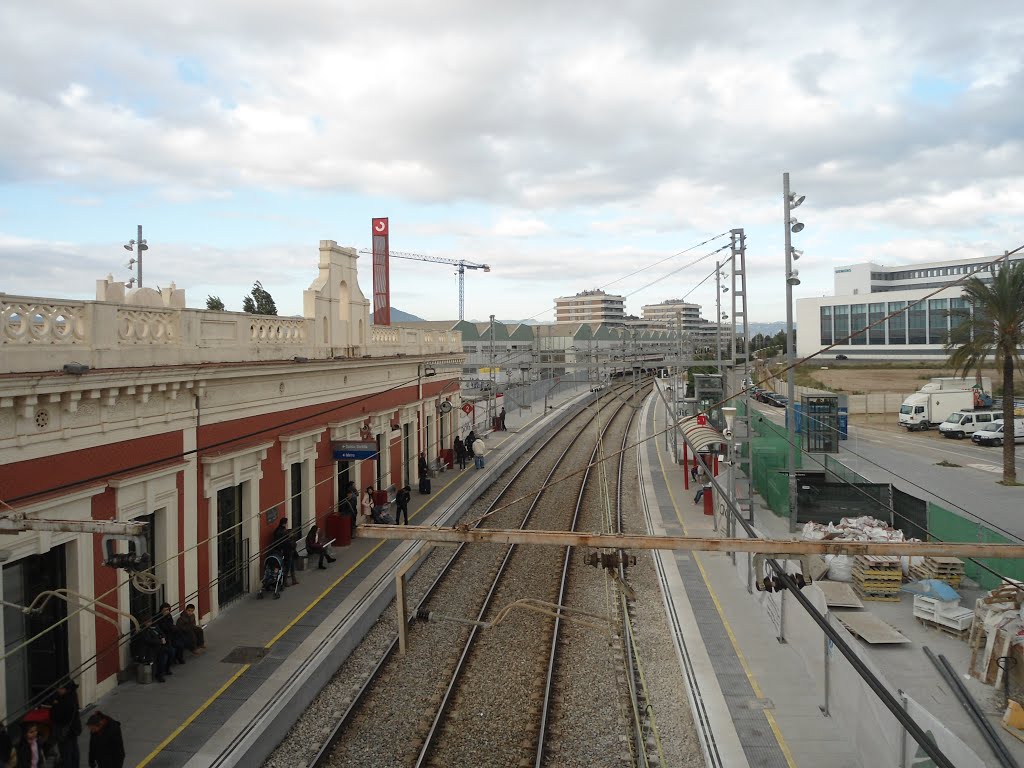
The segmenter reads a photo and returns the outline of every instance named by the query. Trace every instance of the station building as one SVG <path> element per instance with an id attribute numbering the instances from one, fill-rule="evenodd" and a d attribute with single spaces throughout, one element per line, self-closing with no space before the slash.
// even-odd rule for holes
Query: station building
<path id="1" fill-rule="evenodd" d="M 798 299 L 796 303 L 797 353 L 802 358 L 853 334 L 849 341 L 829 351 L 847 355 L 849 359 L 944 360 L 948 357 L 944 344 L 948 333 L 958 321 L 949 311 L 968 308 L 960 286 L 951 284 L 971 274 L 985 282 L 992 281 L 992 264 L 998 257 L 922 263 L 910 266 L 888 267 L 870 262 L 835 268 L 833 296 Z M 894 312 L 898 314 L 872 328 L 866 327 Z M 1012 256 L 1009 260 L 1013 263 L 1024 256 Z"/>
<path id="2" fill-rule="evenodd" d="M 371 326 L 368 302 L 358 283 L 356 250 L 321 240 L 318 275 L 304 295 L 303 317 L 283 317 L 188 309 L 181 289 L 126 288 L 110 278 L 96 282 L 96 302 L 0 295 L 0 348 L 3 354 L 0 399 L 0 520 L 65 521 L 42 531 L 0 531 L 0 584 L 6 607 L 0 620 L 6 657 L 0 668 L 0 717 L 18 718 L 39 694 L 69 674 L 78 681 L 83 706 L 112 689 L 129 665 L 130 617 L 150 616 L 162 600 L 179 609 L 194 602 L 203 623 L 258 586 L 264 552 L 281 517 L 305 531 L 335 508 L 349 480 L 359 487 L 415 484 L 419 451 L 434 461 L 459 428 L 459 376 L 464 360 L 458 331 Z M 79 532 L 88 521 L 145 521 L 146 547 L 153 558 L 157 592 L 138 591 L 123 571 L 105 565 L 100 534 Z M 335 450 L 339 441 L 373 443 L 371 457 L 345 461 Z M 55 593 L 37 613 L 18 611 L 49 591 Z"/>

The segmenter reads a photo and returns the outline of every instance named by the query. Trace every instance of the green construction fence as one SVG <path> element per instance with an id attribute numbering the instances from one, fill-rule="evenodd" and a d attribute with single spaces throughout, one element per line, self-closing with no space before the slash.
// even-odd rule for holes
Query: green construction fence
<path id="1" fill-rule="evenodd" d="M 951 543 L 1019 543 L 1000 534 L 977 522 L 971 520 L 929 501 L 928 506 L 928 527 L 931 537 L 935 540 Z M 963 558 L 966 576 L 975 581 L 984 589 L 993 589 L 1000 585 L 1000 578 L 981 567 L 979 563 L 1008 578 L 1024 581 L 1024 560 L 1019 559 Z"/>

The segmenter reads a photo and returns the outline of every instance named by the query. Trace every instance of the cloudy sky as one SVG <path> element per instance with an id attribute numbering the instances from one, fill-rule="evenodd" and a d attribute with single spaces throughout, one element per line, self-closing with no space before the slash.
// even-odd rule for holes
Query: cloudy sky
<path id="1" fill-rule="evenodd" d="M 169 3 L 10 0 L 0 13 L 0 293 L 91 299 L 95 280 L 109 273 L 127 280 L 125 242 L 141 223 L 151 248 L 145 255 L 145 285 L 185 287 L 190 307 L 216 293 L 235 311 L 254 280 L 262 280 L 284 314 L 301 313 L 301 293 L 315 277 L 318 240 L 369 248 L 371 216 L 390 217 L 392 249 L 487 263 L 492 272 L 466 274 L 466 317 L 551 320 L 554 297 L 600 286 L 627 296 L 627 311 L 639 314 L 641 305 L 681 296 L 713 307 L 713 256 L 687 267 L 728 240 L 695 245 L 740 226 L 747 232 L 752 320 L 784 318 L 782 172 L 807 200 L 797 213 L 807 226 L 793 241 L 804 253 L 798 297 L 831 293 L 834 266 L 869 259 L 888 264 L 1001 253 L 1024 243 L 1024 5 L 996 0 L 973 12 L 961 3 L 789 2 L 469 2 L 185 0 Z M 391 304 L 432 320 L 457 316 L 457 279 L 447 266 L 395 260 Z M 362 289 L 371 294 L 369 259 L 360 260 Z"/>

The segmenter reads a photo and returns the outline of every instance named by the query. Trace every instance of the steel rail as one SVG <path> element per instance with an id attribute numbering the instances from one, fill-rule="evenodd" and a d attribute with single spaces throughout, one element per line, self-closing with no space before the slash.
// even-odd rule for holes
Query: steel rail
<path id="1" fill-rule="evenodd" d="M 442 699 L 438 706 L 430 727 L 414 764 L 415 768 L 423 768 L 427 763 L 440 729 L 454 696 L 481 627 L 477 625 L 471 628 Z M 516 545 L 510 545 L 499 567 L 477 616 L 477 621 L 482 622 L 497 592 L 499 585 L 516 549 Z M 554 474 L 574 446 L 574 442 L 570 443 L 554 463 L 526 513 L 520 527 L 520 531 L 529 523 Z M 616 400 L 611 391 L 607 400 L 611 402 Z M 577 435 L 582 435 L 592 418 Z"/>
<path id="2" fill-rule="evenodd" d="M 543 764 L 552 700 L 555 670 L 558 663 L 562 622 L 560 616 L 555 618 L 544 685 L 534 764 L 536 768 L 540 768 Z M 579 520 L 589 477 L 601 444 L 611 427 L 614 420 L 630 403 L 622 403 L 600 431 L 582 478 L 572 519 L 569 527 L 571 531 L 575 531 Z M 568 545 L 564 550 L 561 574 L 556 603 L 563 606 L 567 591 L 573 547 Z M 628 435 L 628 422 L 626 428 Z"/>
<path id="3" fill-rule="evenodd" d="M 388 646 L 352 699 L 340 718 L 335 723 L 323 744 L 309 764 L 312 768 L 323 768 L 338 742 L 343 731 L 350 724 L 362 705 L 363 701 L 386 666 L 398 651 L 399 643 L 397 636 Z M 412 624 L 418 611 L 426 605 L 439 587 L 443 584 L 453 567 L 465 549 L 468 543 L 463 543 L 458 546 L 412 610 L 406 623 Z M 541 444 L 529 456 L 514 473 L 498 494 L 487 507 L 486 513 L 497 507 L 508 494 L 513 485 L 531 468 L 531 464 L 545 448 L 546 444 Z M 575 417 L 558 428 L 559 432 L 570 428 L 577 421 Z M 473 526 L 478 528 L 484 521 L 479 519 Z"/>

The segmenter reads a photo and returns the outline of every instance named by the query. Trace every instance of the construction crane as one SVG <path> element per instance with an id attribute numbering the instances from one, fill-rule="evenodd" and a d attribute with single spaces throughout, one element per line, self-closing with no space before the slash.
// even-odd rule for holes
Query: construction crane
<path id="1" fill-rule="evenodd" d="M 456 266 L 459 279 L 459 320 L 464 320 L 464 278 L 466 269 L 490 271 L 489 265 L 476 263 L 464 260 L 458 260 L 401 251 L 389 250 L 389 257 L 444 264 Z M 373 255 L 372 251 L 368 249 L 360 249 L 359 253 Z"/>

